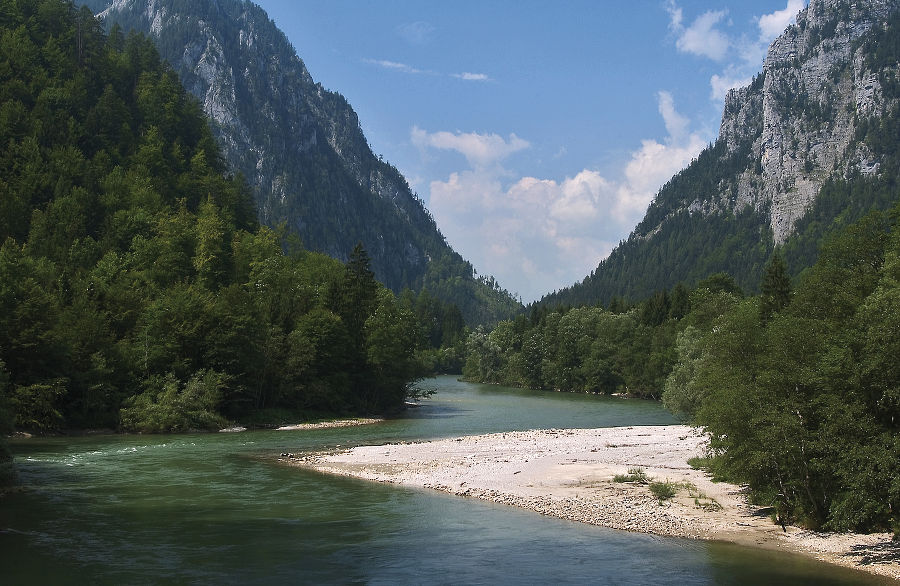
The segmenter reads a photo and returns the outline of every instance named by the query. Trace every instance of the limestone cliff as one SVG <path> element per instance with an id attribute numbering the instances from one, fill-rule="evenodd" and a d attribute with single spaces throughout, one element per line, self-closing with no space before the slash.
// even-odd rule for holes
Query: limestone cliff
<path id="1" fill-rule="evenodd" d="M 897 0 L 876 0 L 853 2 L 842 0 L 811 0 L 809 7 L 799 14 L 796 22 L 770 45 L 761 76 L 762 82 L 728 93 L 718 140 L 726 141 L 730 153 L 750 142 L 750 158 L 759 162 L 735 178 L 736 190 L 732 206 L 751 205 L 759 211 L 768 210 L 770 225 L 776 243 L 783 244 L 815 198 L 825 179 L 835 173 L 845 176 L 853 170 L 866 174 L 877 173 L 878 162 L 866 146 L 854 140 L 857 120 L 881 116 L 892 104 L 884 96 L 879 79 L 881 72 L 867 69 L 865 49 L 859 42 L 877 23 L 885 21 L 898 4 Z M 727 191 L 718 193 L 719 205 L 727 205 Z"/>

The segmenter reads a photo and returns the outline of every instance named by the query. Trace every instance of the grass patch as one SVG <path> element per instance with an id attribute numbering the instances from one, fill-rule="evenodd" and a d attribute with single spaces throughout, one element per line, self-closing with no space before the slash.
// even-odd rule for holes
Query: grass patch
<path id="1" fill-rule="evenodd" d="M 656 497 L 660 504 L 666 500 L 672 499 L 677 494 L 677 485 L 669 481 L 654 481 L 649 483 L 649 489 L 654 496 Z"/>
<path id="2" fill-rule="evenodd" d="M 669 480 L 663 481 L 657 481 L 650 478 L 642 468 L 632 468 L 625 474 L 614 475 L 613 481 L 619 483 L 629 483 L 647 485 L 650 491 L 660 504 L 675 497 L 679 490 L 686 490 L 689 496 L 694 499 L 694 503 L 696 507 L 708 512 L 720 511 L 723 507 L 714 499 L 708 496 L 695 485 L 689 481 L 675 482 Z"/>
<path id="3" fill-rule="evenodd" d="M 628 474 L 621 474 L 613 476 L 613 481 L 619 483 L 649 484 L 650 479 L 642 468 L 633 468 L 628 470 Z"/>

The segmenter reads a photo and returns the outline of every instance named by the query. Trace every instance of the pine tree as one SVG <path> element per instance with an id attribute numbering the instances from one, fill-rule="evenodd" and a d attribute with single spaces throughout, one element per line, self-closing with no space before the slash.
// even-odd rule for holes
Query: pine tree
<path id="1" fill-rule="evenodd" d="M 789 304 L 792 290 L 791 280 L 787 270 L 787 266 L 781 252 L 776 250 L 767 265 L 760 285 L 761 295 L 759 307 L 760 319 L 762 323 L 767 322 L 772 315 L 780 311 Z"/>
<path id="2" fill-rule="evenodd" d="M 344 320 L 349 334 L 357 340 L 361 340 L 364 326 L 367 319 L 374 311 L 378 286 L 370 266 L 370 259 L 361 242 L 354 247 L 346 266 L 341 298 L 341 316 Z"/>

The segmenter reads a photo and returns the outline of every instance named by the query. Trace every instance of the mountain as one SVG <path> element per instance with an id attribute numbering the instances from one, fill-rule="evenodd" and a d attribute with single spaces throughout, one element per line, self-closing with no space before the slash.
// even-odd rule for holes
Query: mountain
<path id="1" fill-rule="evenodd" d="M 900 198 L 897 185 L 900 96 L 897 61 L 900 56 L 900 24 L 897 0 L 811 0 L 809 5 L 770 47 L 761 73 L 747 86 L 728 93 L 718 138 L 687 167 L 663 186 L 634 231 L 582 282 L 544 297 L 540 304 L 608 304 L 615 296 L 638 300 L 681 282 L 691 285 L 713 273 L 729 272 L 745 290 L 756 291 L 765 265 L 775 247 L 781 247 L 794 276 L 814 263 L 818 246 L 826 235 L 858 218 L 871 207 L 884 209 Z"/>
<path id="2" fill-rule="evenodd" d="M 163 57 L 175 68 L 187 89 L 199 99 L 206 114 L 213 120 L 213 131 L 230 166 L 244 175 L 255 194 L 261 222 L 274 228 L 282 224 L 300 236 L 305 247 L 345 261 L 356 243 L 363 242 L 377 278 L 394 291 L 426 289 L 441 300 L 458 305 L 468 323 L 490 322 L 513 314 L 522 306 L 491 279 L 475 278 L 472 266 L 448 245 L 431 216 L 398 170 L 372 153 L 353 108 L 340 94 L 329 91 L 314 81 L 289 41 L 261 8 L 246 0 L 89 0 L 84 4 L 102 16 L 108 28 L 115 25 L 151 35 Z"/>

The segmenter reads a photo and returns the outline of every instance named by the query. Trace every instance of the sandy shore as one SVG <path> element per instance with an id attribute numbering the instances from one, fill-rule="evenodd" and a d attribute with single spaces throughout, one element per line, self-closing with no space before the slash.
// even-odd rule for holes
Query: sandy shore
<path id="1" fill-rule="evenodd" d="M 858 568 L 900 580 L 900 543 L 891 541 L 891 535 L 819 534 L 789 526 L 786 532 L 748 503 L 740 487 L 725 483 L 713 483 L 705 473 L 691 468 L 686 460 L 704 453 L 705 438 L 688 426 L 649 426 L 576 430 L 542 430 L 502 433 L 440 440 L 425 443 L 364 446 L 334 454 L 317 454 L 289 459 L 291 463 L 323 472 L 411 486 L 429 488 L 526 508 L 544 514 L 611 528 L 663 535 L 725 541 L 797 552 L 839 565 Z M 645 485 L 615 482 L 613 477 L 641 467 L 650 478 L 677 484 L 677 496 L 661 504 Z"/>

